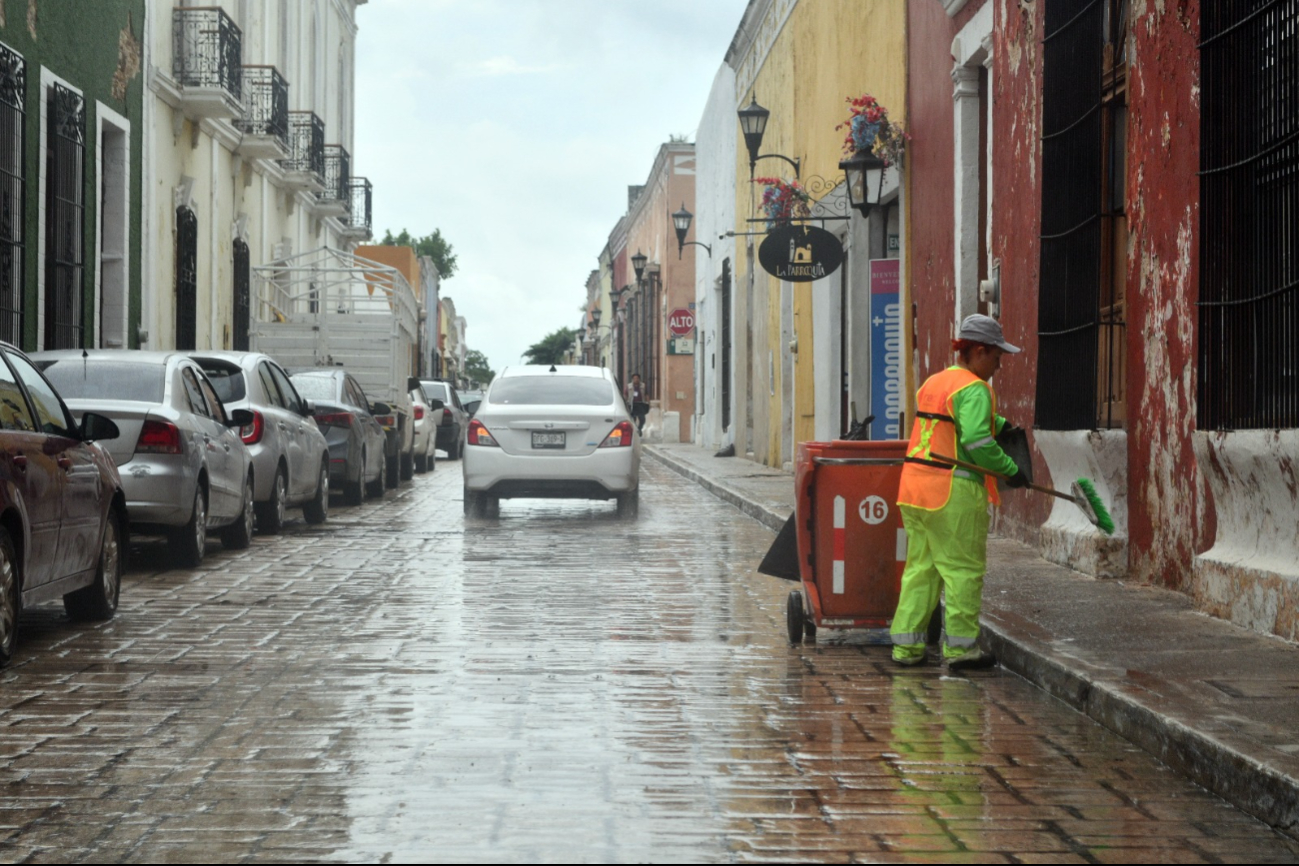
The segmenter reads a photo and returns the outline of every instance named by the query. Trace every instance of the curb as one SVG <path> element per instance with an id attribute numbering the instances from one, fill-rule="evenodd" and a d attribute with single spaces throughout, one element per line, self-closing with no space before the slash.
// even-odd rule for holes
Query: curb
<path id="1" fill-rule="evenodd" d="M 1299 780 L 1152 708 L 1122 692 L 1117 684 L 1078 670 L 1057 655 L 1031 641 L 1015 637 L 985 614 L 981 619 L 981 631 L 985 642 L 1002 667 L 1084 714 L 1102 726 L 1149 753 L 1173 769 L 1228 802 L 1291 837 L 1299 839 Z M 787 520 L 738 492 L 656 449 L 647 447 L 644 451 L 669 468 L 695 482 L 777 532 Z"/>

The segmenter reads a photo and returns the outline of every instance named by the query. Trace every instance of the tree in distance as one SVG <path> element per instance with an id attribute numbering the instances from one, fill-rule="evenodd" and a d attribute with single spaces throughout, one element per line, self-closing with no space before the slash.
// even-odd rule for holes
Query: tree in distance
<path id="1" fill-rule="evenodd" d="M 457 268 L 457 258 L 450 243 L 443 238 L 439 229 L 434 229 L 433 233 L 419 238 L 413 237 L 404 227 L 399 234 L 394 235 L 391 230 L 387 230 L 381 244 L 392 246 L 408 246 L 414 249 L 418 256 L 427 256 L 432 259 L 442 279 L 451 279 Z"/>
<path id="2" fill-rule="evenodd" d="M 495 374 L 489 365 L 486 357 L 480 350 L 472 349 L 467 352 L 464 365 L 463 375 L 483 388 L 491 382 Z"/>
<path id="3" fill-rule="evenodd" d="M 531 364 L 551 365 L 563 363 L 566 352 L 572 347 L 577 332 L 570 328 L 561 328 L 554 331 L 538 342 L 529 347 L 524 354 L 524 358 Z"/>

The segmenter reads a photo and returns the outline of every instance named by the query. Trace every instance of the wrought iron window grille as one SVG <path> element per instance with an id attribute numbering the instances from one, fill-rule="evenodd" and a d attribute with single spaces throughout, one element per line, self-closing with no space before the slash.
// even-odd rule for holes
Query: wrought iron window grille
<path id="1" fill-rule="evenodd" d="M 25 218 L 26 188 L 24 168 L 25 162 L 25 119 L 26 63 L 20 56 L 0 44 L 0 339 L 19 344 L 23 334 L 22 295 L 25 282 Z"/>
<path id="2" fill-rule="evenodd" d="M 368 234 L 372 231 L 372 183 L 365 177 L 350 177 L 348 182 L 349 188 L 350 204 L 348 224 L 355 229 L 362 230 Z"/>
<path id="3" fill-rule="evenodd" d="M 192 350 L 197 348 L 197 280 L 198 226 L 197 216 L 192 209 L 182 206 L 176 212 L 176 332 L 176 349 L 181 350 Z"/>
<path id="4" fill-rule="evenodd" d="M 238 100 L 242 99 L 242 69 L 241 30 L 220 7 L 184 7 L 173 9 L 173 74 L 179 84 L 186 87 L 219 88 Z"/>
<path id="5" fill-rule="evenodd" d="M 250 250 L 248 244 L 241 239 L 236 239 L 233 244 L 233 294 L 234 306 L 232 320 L 232 348 L 236 351 L 248 351 L 250 343 L 249 333 L 251 324 L 251 277 Z"/>
<path id="6" fill-rule="evenodd" d="M 289 145 L 288 83 L 275 67 L 263 65 L 243 66 L 243 113 L 241 118 L 235 121 L 236 128 L 249 135 L 272 137 L 282 142 L 287 150 Z"/>
<path id="7" fill-rule="evenodd" d="M 1207 0 L 1201 6 L 1201 65 L 1199 353 L 1197 420 L 1200 430 L 1299 428 L 1299 3 L 1294 0 Z"/>
<path id="8" fill-rule="evenodd" d="M 289 111 L 289 133 L 291 156 L 282 163 L 286 170 L 308 173 L 316 176 L 323 182 L 325 178 L 325 150 L 323 121 L 312 111 Z"/>
<path id="9" fill-rule="evenodd" d="M 350 183 L 350 155 L 342 145 L 324 145 L 324 168 L 325 190 L 318 194 L 319 201 L 337 202 L 350 209 L 351 202 Z"/>
<path id="10" fill-rule="evenodd" d="M 84 338 L 83 306 L 84 274 L 85 101 L 81 95 L 55 83 L 49 91 L 47 111 L 48 122 L 47 163 L 45 326 L 44 347 L 49 349 L 82 347 Z"/>

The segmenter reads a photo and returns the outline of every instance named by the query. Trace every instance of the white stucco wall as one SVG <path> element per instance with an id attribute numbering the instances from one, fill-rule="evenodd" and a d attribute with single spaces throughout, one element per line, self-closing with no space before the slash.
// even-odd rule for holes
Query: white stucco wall
<path id="1" fill-rule="evenodd" d="M 697 345 L 702 342 L 704 351 L 695 354 L 696 394 L 695 441 L 702 447 L 714 451 L 733 442 L 738 403 L 735 398 L 743 384 L 735 375 L 741 369 L 735 324 L 736 300 L 739 294 L 732 278 L 732 395 L 731 430 L 723 431 L 722 423 L 721 303 L 718 288 L 724 262 L 729 259 L 734 273 L 735 239 L 718 237 L 735 227 L 735 172 L 737 139 L 735 113 L 735 74 L 730 66 L 722 64 L 716 75 L 697 132 L 696 216 L 688 239 L 711 245 L 711 255 L 701 248 L 696 248 L 696 311 Z"/>

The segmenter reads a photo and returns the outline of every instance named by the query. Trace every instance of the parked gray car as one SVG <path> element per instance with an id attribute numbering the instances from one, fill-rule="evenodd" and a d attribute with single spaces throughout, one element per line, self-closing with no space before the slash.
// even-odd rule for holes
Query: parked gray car
<path id="1" fill-rule="evenodd" d="M 238 433 L 239 423 L 252 420 L 248 412 L 229 414 L 199 366 L 181 353 L 120 350 L 65 350 L 33 353 L 31 359 L 60 393 L 77 419 L 89 411 L 112 419 L 121 435 L 102 444 L 118 466 L 133 531 L 165 534 L 180 565 L 196 567 L 203 558 L 209 529 L 220 529 L 224 545 L 236 549 L 248 548 L 253 530 L 253 474 L 249 455 Z"/>
<path id="2" fill-rule="evenodd" d="M 292 373 L 291 380 L 300 393 L 314 401 L 316 408 L 314 419 L 329 444 L 332 486 L 343 491 L 344 502 L 349 505 L 361 504 L 365 492 L 382 499 L 385 490 L 386 474 L 385 456 L 386 433 L 374 416 L 392 412 L 386 403 L 371 403 L 358 382 L 341 368 L 324 368 Z"/>
<path id="3" fill-rule="evenodd" d="M 239 431 L 249 451 L 254 469 L 257 530 L 271 534 L 281 531 L 288 507 L 302 506 L 307 523 L 322 523 L 327 520 L 330 488 L 328 445 L 313 419 L 314 405 L 300 396 L 291 383 L 286 372 L 271 357 L 257 352 L 210 351 L 187 352 L 204 370 L 228 410 L 248 409 L 254 418 Z"/>

